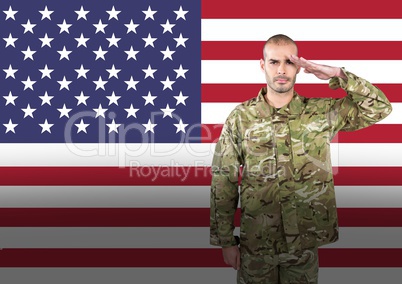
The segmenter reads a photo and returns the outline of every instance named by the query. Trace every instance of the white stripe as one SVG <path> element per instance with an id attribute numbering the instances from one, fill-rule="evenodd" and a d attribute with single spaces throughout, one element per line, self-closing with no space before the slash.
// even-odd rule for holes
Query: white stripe
<path id="1" fill-rule="evenodd" d="M 259 60 L 202 60 L 201 65 L 201 82 L 204 84 L 245 84 L 266 83 L 264 73 L 260 70 Z M 332 66 L 344 67 L 349 71 L 369 81 L 374 84 L 383 83 L 402 83 L 402 78 L 400 71 L 402 64 L 402 60 L 311 60 L 319 64 L 324 64 Z M 303 70 L 297 75 L 296 83 L 328 84 L 328 80 L 322 80 L 317 78 L 313 75 L 304 73 Z"/>
<path id="2" fill-rule="evenodd" d="M 131 178 L 141 175 L 156 179 L 159 175 L 180 177 L 184 182 L 189 174 L 189 169 L 177 167 L 186 166 L 207 167 L 211 165 L 216 143 L 184 143 L 182 144 L 143 144 L 133 147 L 143 147 L 141 151 L 132 150 L 132 144 L 112 144 L 107 146 L 94 144 L 76 145 L 68 144 L 0 144 L 0 166 L 116 166 L 129 167 L 129 174 Z M 402 166 L 402 143 L 331 143 L 331 157 L 333 166 Z M 87 156 L 84 147 L 90 154 L 92 150 L 96 152 L 96 148 L 110 147 L 115 149 L 113 153 L 106 153 L 98 156 L 94 155 Z M 203 170 L 198 174 L 205 174 Z M 168 167 L 173 167 L 170 171 Z M 143 168 L 138 169 L 139 165 Z"/>
<path id="3" fill-rule="evenodd" d="M 89 228 L 75 227 L 41 227 L 35 228 L 29 227 L 25 228 L 5 227 L 1 227 L 0 232 L 2 248 L 119 248 L 217 248 L 209 245 L 209 227 L 193 227 L 185 228 L 161 227 L 153 228 L 148 227 L 122 228 L 116 227 L 112 228 L 104 227 Z M 402 227 L 388 227 L 352 228 L 340 227 L 340 241 L 325 247 L 328 248 L 402 248 Z M 239 235 L 239 230 L 237 227 L 234 234 Z"/>
<path id="4" fill-rule="evenodd" d="M 337 205 L 338 208 L 402 208 L 402 186 L 335 186 Z"/>
<path id="5" fill-rule="evenodd" d="M 134 283 L 143 284 L 170 283 L 174 280 L 174 284 L 202 284 L 209 283 L 232 284 L 236 283 L 236 271 L 231 268 L 141 268 L 105 268 L 0 268 L 2 284 L 21 284 L 30 283 L 53 284 L 86 284 L 90 283 L 103 284 L 130 284 Z M 402 277 L 402 268 L 361 268 L 353 267 L 351 268 L 320 268 L 319 273 L 319 283 L 326 284 L 351 284 L 362 283 L 367 284 L 390 283 L 398 283 Z"/>
<path id="6" fill-rule="evenodd" d="M 206 186 L 148 186 L 0 186 L 0 207 L 4 208 L 9 207 L 39 207 L 43 208 L 64 207 L 68 208 L 72 207 L 95 208 L 186 208 L 209 207 L 209 198 L 210 188 Z"/>
<path id="7" fill-rule="evenodd" d="M 402 19 L 202 19 L 201 24 L 201 37 L 202 41 L 265 41 L 271 36 L 277 34 L 286 34 L 296 41 L 398 41 L 402 40 L 402 34 L 394 32 L 402 29 Z"/>
<path id="8" fill-rule="evenodd" d="M 228 103 L 216 102 L 218 103 L 201 103 L 201 120 L 202 124 L 224 124 L 227 118 L 234 108 L 239 105 L 240 102 Z M 402 103 L 391 103 L 393 109 L 391 113 L 384 119 L 377 124 L 402 124 Z M 254 97 L 258 94 L 251 94 L 250 98 Z"/>
<path id="9" fill-rule="evenodd" d="M 209 208 L 210 186 L 176 186 L 58 186 L 0 186 L 0 208 L 35 208 Z M 402 186 L 335 186 L 337 204 L 338 208 L 402 208 Z"/>
<path id="10" fill-rule="evenodd" d="M 93 143 L 78 144 L 70 143 L 48 144 L 33 143 L 15 144 L 0 143 L 0 166 L 109 166 L 131 167 L 133 171 L 129 174 L 136 174 L 134 167 L 139 166 L 158 165 L 167 167 L 188 166 L 206 166 L 210 165 L 215 146 L 214 144 L 200 143 L 182 143 L 178 144 L 172 143 L 135 143 L 108 143 L 110 144 L 101 143 L 97 144 Z M 160 174 L 160 172 L 151 172 L 155 168 L 150 168 L 150 174 Z"/>

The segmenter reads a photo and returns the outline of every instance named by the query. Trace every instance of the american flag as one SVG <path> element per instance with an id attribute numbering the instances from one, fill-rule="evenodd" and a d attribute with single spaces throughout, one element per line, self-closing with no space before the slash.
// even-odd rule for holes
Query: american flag
<path id="1" fill-rule="evenodd" d="M 402 19 L 392 0 L 383 1 L 379 6 L 341 0 L 328 6 L 319 1 L 287 3 L 256 0 L 249 3 L 239 3 L 226 0 L 114 1 L 26 1 L 3 0 L 0 4 L 0 68 L 0 158 L 0 267 L 3 283 L 156 283 L 173 281 L 177 283 L 235 283 L 235 272 L 223 263 L 220 249 L 209 245 L 209 169 L 214 148 L 226 116 L 235 105 L 254 96 L 265 82 L 258 65 L 264 41 L 274 34 L 283 33 L 297 41 L 300 55 L 315 62 L 344 67 L 381 88 L 393 104 L 393 113 L 377 125 L 351 133 L 340 133 L 331 143 L 340 227 L 340 242 L 320 249 L 320 283 L 378 283 L 402 277 L 402 149 L 401 145 L 402 79 L 399 71 L 402 64 Z M 300 72 L 295 90 L 306 97 L 342 97 L 345 92 L 329 90 L 325 82 Z"/>

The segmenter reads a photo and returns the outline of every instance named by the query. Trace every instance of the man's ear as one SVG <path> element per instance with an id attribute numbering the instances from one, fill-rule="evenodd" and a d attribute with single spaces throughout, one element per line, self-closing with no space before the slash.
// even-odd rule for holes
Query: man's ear
<path id="1" fill-rule="evenodd" d="M 265 71 L 265 64 L 264 59 L 260 59 L 260 65 L 261 71 Z"/>
<path id="2" fill-rule="evenodd" d="M 297 70 L 296 74 L 298 74 L 300 72 L 301 68 L 302 67 L 298 67 Z"/>

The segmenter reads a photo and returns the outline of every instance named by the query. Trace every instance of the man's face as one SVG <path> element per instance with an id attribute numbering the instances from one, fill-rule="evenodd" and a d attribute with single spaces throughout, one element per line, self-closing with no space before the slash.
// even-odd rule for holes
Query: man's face
<path id="1" fill-rule="evenodd" d="M 260 64 L 261 68 L 265 75 L 268 87 L 275 92 L 280 93 L 285 93 L 291 91 L 295 83 L 296 79 L 296 74 L 299 73 L 300 69 L 290 61 L 289 56 L 292 55 L 297 55 L 297 47 L 293 44 L 275 45 L 277 44 L 267 44 L 264 49 L 265 53 L 265 59 L 260 59 Z"/>

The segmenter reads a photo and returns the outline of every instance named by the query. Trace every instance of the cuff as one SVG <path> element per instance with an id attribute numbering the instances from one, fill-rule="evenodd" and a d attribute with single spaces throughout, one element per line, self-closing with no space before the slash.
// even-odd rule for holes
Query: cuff
<path id="1" fill-rule="evenodd" d="M 346 80 L 340 77 L 332 77 L 329 82 L 329 87 L 334 90 L 339 88 L 340 87 L 343 89 L 347 89 L 348 85 L 350 85 L 350 82 L 355 80 L 353 79 L 357 77 L 357 76 L 350 72 L 346 71 L 344 67 L 341 67 L 341 69 L 348 79 Z"/>
<path id="2" fill-rule="evenodd" d="M 228 247 L 235 246 L 239 244 L 239 239 L 237 236 L 233 236 L 224 238 L 220 238 L 216 236 L 212 236 L 211 234 L 210 240 L 210 244 L 214 246 L 220 246 L 223 248 Z"/>

